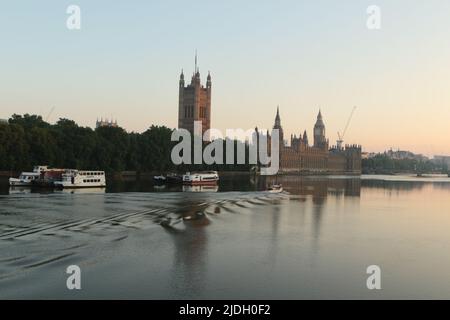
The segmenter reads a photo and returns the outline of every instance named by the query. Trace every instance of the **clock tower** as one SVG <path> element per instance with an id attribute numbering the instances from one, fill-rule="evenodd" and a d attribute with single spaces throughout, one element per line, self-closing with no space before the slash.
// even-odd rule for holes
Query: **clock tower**
<path id="1" fill-rule="evenodd" d="M 322 117 L 321 111 L 319 110 L 316 123 L 314 127 L 314 146 L 320 148 L 328 148 L 328 143 L 325 136 L 325 126 Z"/>

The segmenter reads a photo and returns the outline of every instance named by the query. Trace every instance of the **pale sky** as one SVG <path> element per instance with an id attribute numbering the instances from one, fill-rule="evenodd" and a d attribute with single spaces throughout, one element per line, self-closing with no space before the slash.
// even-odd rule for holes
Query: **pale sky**
<path id="1" fill-rule="evenodd" d="M 203 84 L 210 69 L 213 83 L 212 110 L 212 126 L 224 131 L 228 128 L 266 128 L 273 125 L 277 104 L 286 136 L 307 129 L 310 138 L 318 109 L 322 109 L 328 137 L 334 145 L 338 132 L 342 130 L 354 105 L 358 106 L 344 142 L 362 144 L 365 151 L 383 151 L 392 147 L 429 155 L 450 153 L 450 0 L 386 0 L 232 1 L 179 1 L 17 0 L 0 3 L 0 60 L 0 118 L 7 118 L 15 113 L 47 114 L 55 106 L 48 122 L 54 122 L 61 117 L 72 119 L 84 126 L 94 126 L 96 118 L 113 116 L 125 130 L 141 132 L 153 124 L 177 127 L 178 81 L 182 67 L 189 78 L 193 70 L 195 49 L 198 50 L 200 72 Z M 81 7 L 81 30 L 66 29 L 66 9 L 71 3 Z M 381 8 L 381 30 L 370 30 L 366 27 L 367 7 L 374 4 Z"/>

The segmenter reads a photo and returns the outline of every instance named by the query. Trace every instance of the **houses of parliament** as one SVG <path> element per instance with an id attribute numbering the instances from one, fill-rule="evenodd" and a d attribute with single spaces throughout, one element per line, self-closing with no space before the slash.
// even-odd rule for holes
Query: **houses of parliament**
<path id="1" fill-rule="evenodd" d="M 291 134 L 290 141 L 290 145 L 286 143 L 281 122 L 279 109 L 278 107 L 273 128 L 279 130 L 280 148 L 280 173 L 317 174 L 361 174 L 361 146 L 357 145 L 347 145 L 344 147 L 330 147 L 329 142 L 325 134 L 325 126 L 321 112 L 319 111 L 313 131 L 313 143 L 310 144 L 306 130 L 298 136 Z M 195 58 L 195 70 L 192 76 L 190 84 L 185 87 L 185 80 L 183 70 L 180 74 L 179 85 L 178 128 L 186 129 L 193 134 L 194 128 L 194 121 L 202 121 L 202 134 L 206 131 L 211 128 L 211 95 L 212 85 L 211 76 L 208 72 L 206 86 L 201 85 L 200 74 Z M 268 144 L 272 143 L 268 132 Z"/>
<path id="2" fill-rule="evenodd" d="M 306 130 L 297 137 L 296 135 L 291 135 L 290 140 L 290 145 L 286 144 L 280 115 L 278 107 L 273 128 L 279 130 L 280 162 L 280 173 L 332 174 L 344 174 L 357 175 L 361 174 L 361 145 L 346 145 L 343 147 L 333 146 L 329 147 L 329 141 L 326 137 L 326 129 L 320 109 L 313 130 L 313 143 L 310 144 Z M 270 151 L 271 136 L 267 137 Z"/>

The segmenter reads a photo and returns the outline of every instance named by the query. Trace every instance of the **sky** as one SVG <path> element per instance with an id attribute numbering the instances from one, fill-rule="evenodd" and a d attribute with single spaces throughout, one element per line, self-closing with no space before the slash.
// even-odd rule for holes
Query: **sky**
<path id="1" fill-rule="evenodd" d="M 307 130 L 310 137 L 319 107 L 322 111 L 331 145 L 335 143 L 338 131 L 343 131 L 353 106 L 357 107 L 344 140 L 348 143 L 362 144 L 364 151 L 379 152 L 390 148 L 407 150 L 428 155 L 450 155 L 450 1 L 446 0 L 349 0 L 345 1 L 325 0 L 174 1 L 32 0 L 0 0 L 0 118 L 8 118 L 13 114 L 40 114 L 52 124 L 60 118 L 69 118 L 84 126 L 94 127 L 97 118 L 113 117 L 128 131 L 142 132 L 153 124 L 175 128 L 177 124 L 179 75 L 182 67 L 186 75 L 192 75 L 196 49 L 203 84 L 209 70 L 212 77 L 212 127 L 222 130 L 236 128 L 271 128 L 278 104 L 286 137 Z M 69 30 L 66 26 L 68 5 L 78 5 L 81 10 L 81 30 Z M 368 5 L 378 5 L 381 11 L 381 29 L 371 30 L 366 27 Z"/>

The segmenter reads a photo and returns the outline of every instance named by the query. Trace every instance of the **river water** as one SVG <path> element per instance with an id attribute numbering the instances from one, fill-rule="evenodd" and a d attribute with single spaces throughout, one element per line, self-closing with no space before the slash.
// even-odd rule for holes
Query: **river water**
<path id="1" fill-rule="evenodd" d="M 0 298 L 75 299 L 89 298 L 166 299 L 328 299 L 450 298 L 450 179 L 442 177 L 420 178 L 400 176 L 324 177 L 278 177 L 285 190 L 282 194 L 273 194 L 262 191 L 269 181 L 243 176 L 223 177 L 217 189 L 204 190 L 175 187 L 155 186 L 149 181 L 110 181 L 107 190 L 81 190 L 73 192 L 9 189 L 1 180 L 0 197 Z M 77 264 L 81 269 L 81 290 L 68 290 L 66 286 L 66 267 Z M 375 264 L 381 268 L 381 290 L 368 290 L 366 268 Z"/>

